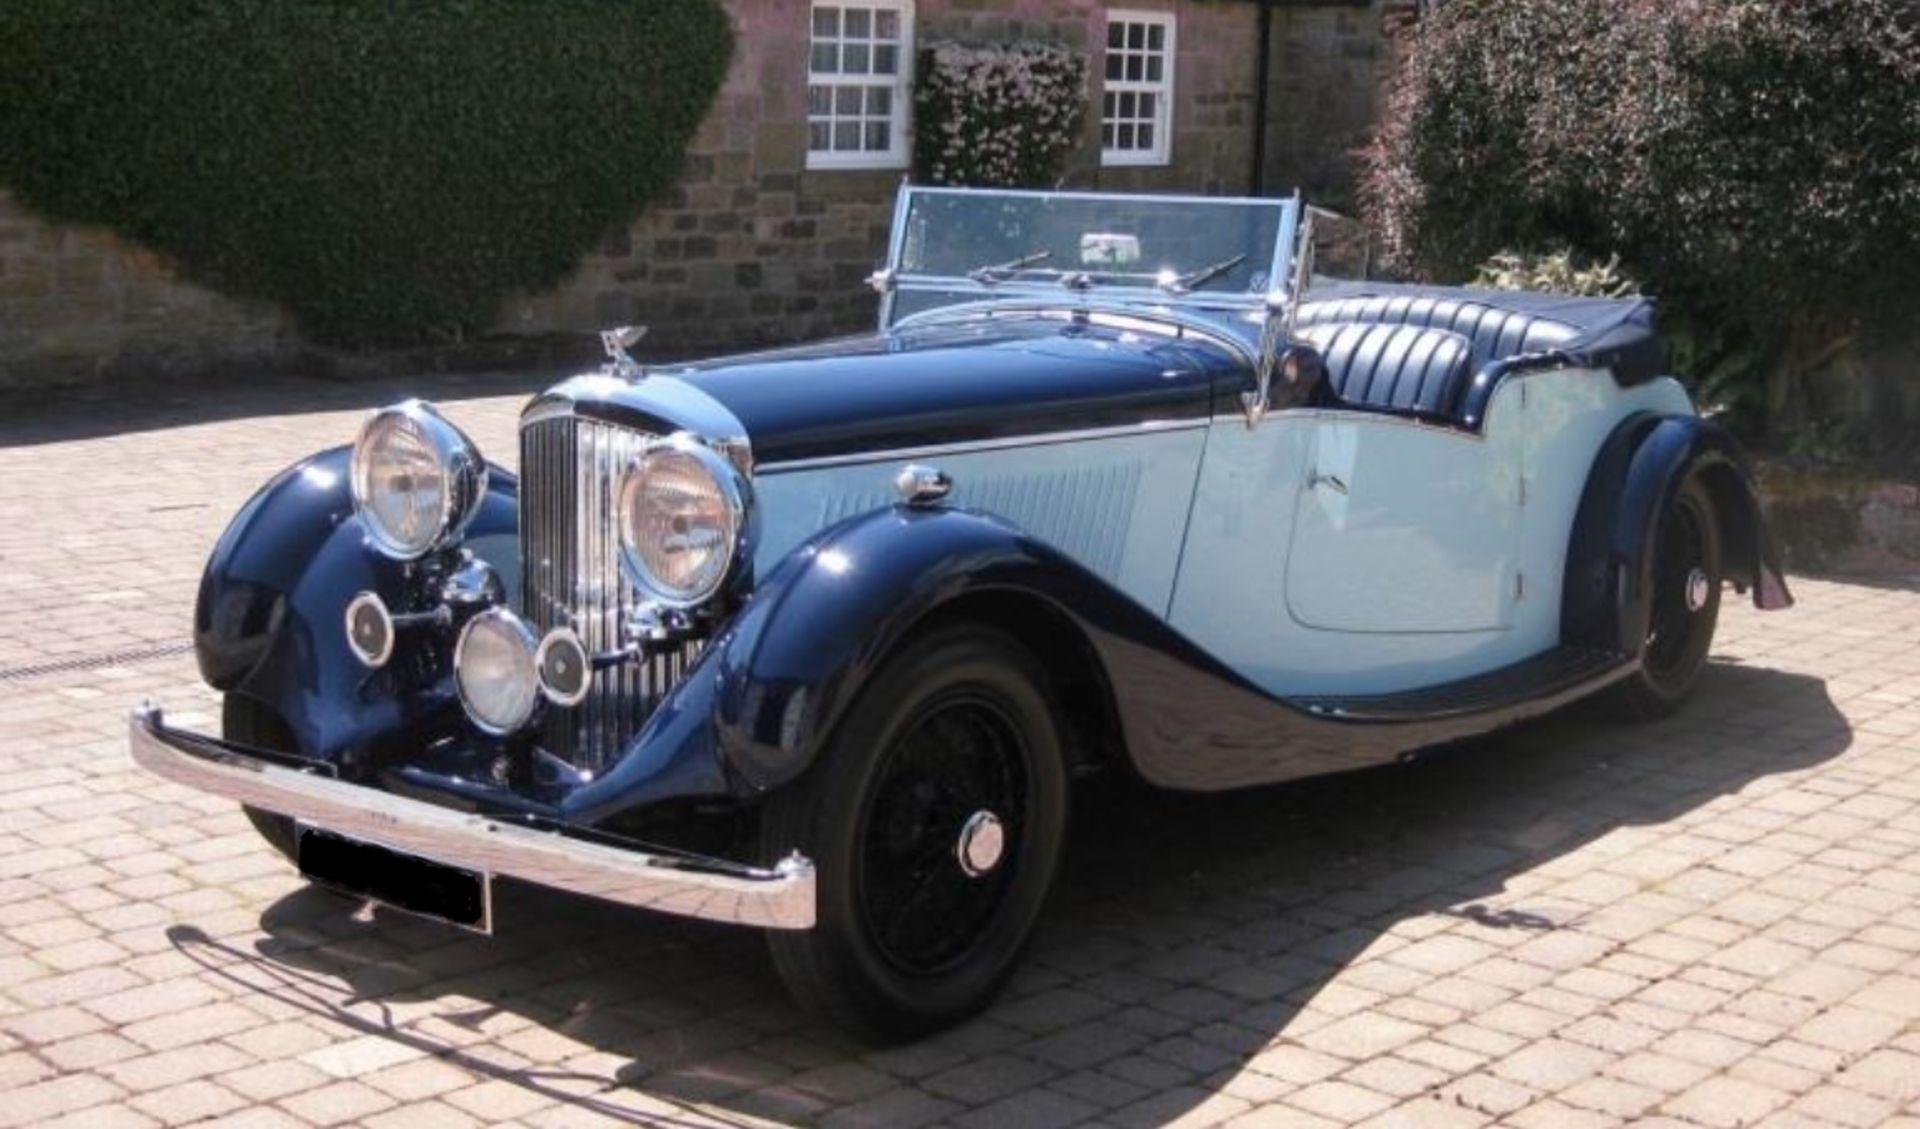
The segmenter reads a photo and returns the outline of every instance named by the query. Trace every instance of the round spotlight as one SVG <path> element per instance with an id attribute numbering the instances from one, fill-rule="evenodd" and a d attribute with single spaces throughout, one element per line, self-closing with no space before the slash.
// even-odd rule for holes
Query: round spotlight
<path id="1" fill-rule="evenodd" d="M 360 662 L 370 669 L 380 669 L 391 659 L 395 634 L 391 614 L 380 597 L 372 591 L 363 591 L 354 596 L 345 609 L 344 621 L 349 649 Z"/>
<path id="2" fill-rule="evenodd" d="M 554 704 L 569 707 L 577 705 L 586 698 L 591 682 L 591 659 L 577 634 L 571 628 L 559 627 L 548 633 L 540 643 L 535 658 L 542 692 Z"/>
<path id="3" fill-rule="evenodd" d="M 498 737 L 523 729 L 531 719 L 541 691 L 535 656 L 538 643 L 530 626 L 505 608 L 495 608 L 473 616 L 461 633 L 454 652 L 456 690 L 469 717 L 480 730 Z"/>

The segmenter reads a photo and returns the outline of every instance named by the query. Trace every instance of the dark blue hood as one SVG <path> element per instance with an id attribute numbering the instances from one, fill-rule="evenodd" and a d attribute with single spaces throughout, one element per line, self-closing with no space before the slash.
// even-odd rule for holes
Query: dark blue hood
<path id="1" fill-rule="evenodd" d="M 958 323 L 941 323 L 662 370 L 699 387 L 729 409 L 745 425 L 758 464 L 863 452 L 1200 417 L 1211 414 L 1215 384 L 1245 378 L 1246 362 L 1233 352 L 1204 338 L 1130 332 L 1101 324 L 1080 324 L 1053 317 L 999 316 Z"/>

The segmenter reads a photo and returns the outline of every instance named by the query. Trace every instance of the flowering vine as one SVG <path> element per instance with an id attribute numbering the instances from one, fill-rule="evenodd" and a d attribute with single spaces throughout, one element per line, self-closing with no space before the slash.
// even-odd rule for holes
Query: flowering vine
<path id="1" fill-rule="evenodd" d="M 1079 139 L 1086 112 L 1086 61 L 1061 46 L 1031 42 L 973 46 L 947 42 L 934 44 L 922 53 L 915 95 L 915 163 L 917 179 L 930 184 L 1009 187 L 1052 187 L 1059 179 L 1068 154 Z"/>

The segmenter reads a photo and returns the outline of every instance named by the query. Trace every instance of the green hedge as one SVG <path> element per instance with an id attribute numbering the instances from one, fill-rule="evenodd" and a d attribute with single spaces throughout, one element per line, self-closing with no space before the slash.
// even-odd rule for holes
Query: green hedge
<path id="1" fill-rule="evenodd" d="M 316 338 L 337 343 L 400 343 L 458 336 L 490 324 L 503 294 L 556 284 L 588 249 L 674 183 L 684 148 L 724 78 L 733 44 L 727 17 L 712 0 L 22 0 L 0 2 L 0 181 L 31 207 L 62 220 L 103 224 L 174 259 L 188 276 L 230 292 L 278 301 Z"/>
<path id="2" fill-rule="evenodd" d="M 1812 378 L 1855 338 L 1909 331 L 1920 296 L 1920 46 L 1907 0 L 1453 0 L 1423 20 L 1366 162 L 1362 196 L 1390 264 L 1414 274 L 1458 280 L 1497 250 L 1567 247 L 1598 261 L 1613 255 L 1678 314 L 1668 325 L 1694 327 L 1694 342 L 1723 360 L 1746 357 L 1749 398 L 1764 401 L 1769 427 L 1782 430 L 1838 412 L 1847 395 Z"/>

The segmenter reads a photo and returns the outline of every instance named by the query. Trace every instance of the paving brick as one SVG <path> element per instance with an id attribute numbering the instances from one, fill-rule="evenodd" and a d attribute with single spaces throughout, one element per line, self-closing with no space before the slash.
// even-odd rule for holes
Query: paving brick
<path id="1" fill-rule="evenodd" d="M 1717 1076 L 1703 1082 L 1661 1106 L 1664 1112 L 1698 1124 L 1729 1128 L 1757 1124 L 1787 1102 L 1787 1094 L 1754 1083 Z"/>

